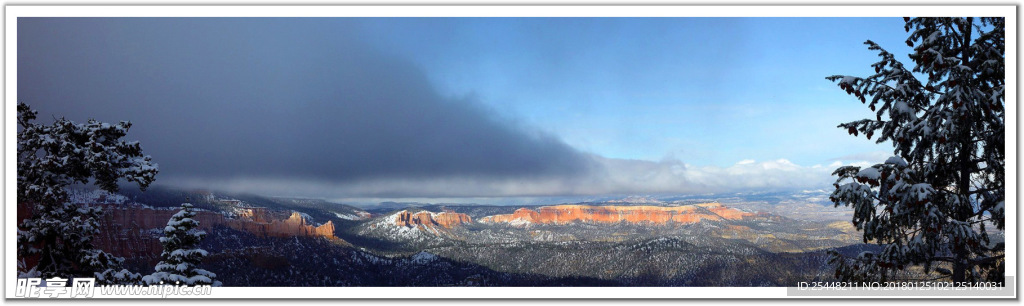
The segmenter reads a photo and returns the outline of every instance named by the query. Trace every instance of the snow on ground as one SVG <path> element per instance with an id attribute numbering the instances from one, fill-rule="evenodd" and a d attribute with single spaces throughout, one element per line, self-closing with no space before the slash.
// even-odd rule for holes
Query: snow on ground
<path id="1" fill-rule="evenodd" d="M 428 227 L 418 226 L 398 226 L 397 221 L 398 215 L 406 211 L 400 211 L 384 217 L 362 228 L 359 233 L 362 235 L 373 233 L 387 237 L 391 239 L 418 241 L 429 241 L 439 239 L 440 232 L 436 229 Z"/>
<path id="2" fill-rule="evenodd" d="M 308 224 L 315 226 L 319 226 L 323 224 L 321 224 L 316 222 L 315 221 L 312 216 L 306 213 L 292 210 L 294 211 L 291 212 L 299 214 L 305 221 L 307 225 Z"/>
<path id="3" fill-rule="evenodd" d="M 418 252 L 420 253 L 414 254 L 411 258 L 412 262 L 416 263 L 417 264 L 426 264 L 437 259 L 438 258 L 436 255 L 429 253 L 425 251 Z"/>
<path id="4" fill-rule="evenodd" d="M 363 220 L 368 218 L 369 214 L 365 212 L 358 212 L 357 215 L 350 214 L 346 214 L 335 212 L 334 214 L 339 218 L 345 220 Z"/>

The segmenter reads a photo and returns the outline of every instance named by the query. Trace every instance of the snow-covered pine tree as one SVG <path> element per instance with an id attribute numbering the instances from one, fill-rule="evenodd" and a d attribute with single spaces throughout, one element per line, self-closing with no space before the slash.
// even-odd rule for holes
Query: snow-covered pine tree
<path id="1" fill-rule="evenodd" d="M 199 242 L 205 237 L 206 233 L 197 229 L 199 222 L 193 218 L 196 214 L 191 203 L 183 203 L 180 210 L 170 218 L 164 230 L 164 236 L 159 239 L 164 248 L 161 254 L 162 260 L 156 265 L 154 273 L 143 277 L 143 282 L 149 285 L 184 285 L 188 286 L 207 285 L 219 286 L 220 282 L 214 280 L 216 274 L 197 267 L 208 252 L 198 247 Z"/>
<path id="2" fill-rule="evenodd" d="M 1005 155 L 1004 93 L 1005 75 L 1004 18 L 905 18 L 905 28 L 909 35 L 906 43 L 915 49 L 909 56 L 916 64 L 910 71 L 890 53 L 870 40 L 866 42 L 870 50 L 877 50 L 882 61 L 872 64 L 875 74 L 865 78 L 836 75 L 828 78 L 877 113 L 877 117 L 838 125 L 853 135 L 877 136 L 877 143 L 891 141 L 896 155 L 879 164 L 864 168 L 849 166 L 839 168 L 833 174 L 838 176 L 831 198 L 836 206 L 845 205 L 854 208 L 853 224 L 863 232 L 864 241 L 884 246 L 880 253 L 865 252 L 855 258 L 845 258 L 834 252 L 831 262 L 837 265 L 836 276 L 848 280 L 886 278 L 911 266 L 921 266 L 924 274 L 937 273 L 929 278 L 945 278 L 954 281 L 1004 281 L 1004 245 L 989 235 L 1004 231 Z"/>
<path id="3" fill-rule="evenodd" d="M 100 208 L 70 203 L 67 187 L 73 183 L 93 184 L 109 192 L 117 192 L 120 179 L 137 183 L 143 191 L 153 181 L 158 169 L 148 156 L 143 156 L 139 143 L 122 141 L 131 125 L 128 121 L 116 124 L 100 123 L 93 119 L 82 125 L 62 118 L 49 125 L 33 123 L 37 113 L 24 103 L 18 103 L 18 138 L 17 188 L 19 206 L 30 207 L 31 217 L 22 222 L 18 230 L 18 255 L 21 274 L 46 278 L 57 277 L 96 277 L 99 283 L 129 283 L 137 281 L 138 274 L 119 268 L 123 259 L 94 248 L 91 240 L 99 230 L 98 221 L 102 212 Z"/>

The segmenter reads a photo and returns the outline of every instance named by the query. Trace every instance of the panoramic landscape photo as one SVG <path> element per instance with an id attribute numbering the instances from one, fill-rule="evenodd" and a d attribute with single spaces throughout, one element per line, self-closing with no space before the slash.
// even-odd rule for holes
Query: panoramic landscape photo
<path id="1" fill-rule="evenodd" d="M 17 224 L 17 278 L 95 278 L 96 284 L 250 287 L 446 286 L 789 287 L 816 282 L 942 281 L 957 284 L 1003 284 L 1005 277 L 1006 180 L 1005 19 L 996 17 L 726 18 L 77 18 L 17 17 L 17 101 L 7 101 L 9 114 L 17 107 L 17 216 L 7 218 Z"/>

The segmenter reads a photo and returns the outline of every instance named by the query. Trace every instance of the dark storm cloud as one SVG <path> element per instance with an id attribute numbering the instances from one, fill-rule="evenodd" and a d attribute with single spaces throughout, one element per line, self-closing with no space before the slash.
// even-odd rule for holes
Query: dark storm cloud
<path id="1" fill-rule="evenodd" d="M 44 123 L 53 115 L 83 121 L 91 117 L 104 121 L 131 120 L 134 125 L 128 137 L 142 142 L 143 150 L 161 165 L 157 182 L 196 179 L 206 182 L 246 179 L 308 181 L 331 188 L 332 184 L 366 180 L 450 178 L 470 179 L 565 178 L 587 173 L 594 161 L 550 135 L 516 126 L 471 101 L 439 95 L 422 71 L 408 62 L 361 42 L 357 21 L 338 19 L 119 18 L 115 19 L 71 18 L 66 19 L 18 18 L 18 99 L 39 110 Z"/>

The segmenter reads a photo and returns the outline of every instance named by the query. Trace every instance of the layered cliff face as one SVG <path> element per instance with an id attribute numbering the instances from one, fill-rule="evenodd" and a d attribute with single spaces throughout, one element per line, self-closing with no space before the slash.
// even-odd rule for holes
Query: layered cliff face
<path id="1" fill-rule="evenodd" d="M 438 213 L 426 211 L 411 212 L 407 210 L 402 210 L 379 218 L 360 226 L 359 234 L 391 240 L 428 243 L 442 241 L 448 238 L 456 237 L 456 229 L 461 226 L 472 222 L 472 218 L 465 214 L 447 211 Z"/>
<path id="2" fill-rule="evenodd" d="M 704 220 L 738 220 L 753 214 L 726 207 L 718 203 L 710 203 L 697 205 L 677 206 L 601 206 L 579 205 L 561 205 L 540 207 L 536 211 L 525 208 L 518 209 L 512 214 L 495 215 L 481 218 L 479 222 L 492 223 L 533 224 L 565 224 L 575 222 L 615 223 L 621 222 L 665 224 L 671 222 L 687 224 L 700 222 Z"/>
<path id="3" fill-rule="evenodd" d="M 94 238 L 94 242 L 97 247 L 118 256 L 128 258 L 144 258 L 153 259 L 159 256 L 163 248 L 157 238 L 163 236 L 163 230 L 171 216 L 178 212 L 178 209 L 155 209 L 143 207 L 136 207 L 112 205 L 104 205 L 102 218 L 99 223 L 100 231 Z M 222 215 L 208 211 L 197 211 L 194 219 L 199 221 L 199 229 L 209 231 L 214 225 L 225 225 L 226 221 Z"/>
<path id="4" fill-rule="evenodd" d="M 430 228 L 438 226 L 448 229 L 463 224 L 472 222 L 471 218 L 466 214 L 451 212 L 432 213 L 434 212 L 423 211 L 412 213 L 404 210 L 395 214 L 395 225 L 406 227 L 416 227 L 421 226 Z"/>
<path id="5" fill-rule="evenodd" d="M 754 214 L 735 209 L 730 208 L 723 205 L 719 203 L 708 203 L 704 204 L 699 204 L 695 206 L 704 208 L 725 219 L 730 220 L 737 220 L 742 219 L 745 217 L 754 216 Z"/>
<path id="6" fill-rule="evenodd" d="M 322 225 L 316 226 L 310 224 L 297 212 L 293 212 L 286 220 L 273 220 L 261 222 L 259 221 L 270 220 L 269 216 L 263 215 L 256 215 L 251 218 L 247 218 L 233 219 L 228 222 L 228 226 L 235 229 L 247 231 L 262 236 L 285 237 L 299 236 L 335 238 L 334 233 L 335 229 L 333 223 L 329 221 Z"/>
<path id="7" fill-rule="evenodd" d="M 540 214 L 538 212 L 525 208 L 521 208 L 516 210 L 513 214 L 507 214 L 488 216 L 480 219 L 479 222 L 510 223 L 514 222 L 521 223 L 542 223 Z"/>
<path id="8" fill-rule="evenodd" d="M 166 226 L 168 221 L 180 209 L 155 209 L 144 207 L 122 207 L 114 205 L 104 205 L 103 210 L 103 223 L 131 228 L 146 229 L 162 229 Z M 202 229 L 208 229 L 215 225 L 222 225 L 227 223 L 227 220 L 220 214 L 208 211 L 196 211 L 195 220 L 199 221 L 199 227 Z"/>
<path id="9" fill-rule="evenodd" d="M 100 223 L 101 229 L 95 240 L 98 247 L 119 256 L 130 258 L 154 258 L 160 254 L 162 247 L 157 238 L 163 235 L 163 230 L 171 216 L 178 212 L 178 209 L 155 209 L 144 207 L 131 207 L 108 205 L 104 208 L 103 219 Z M 289 218 L 282 220 L 272 220 L 269 212 L 264 209 L 253 209 L 254 213 L 235 219 L 230 219 L 221 214 L 208 211 L 197 211 L 195 218 L 199 223 L 199 229 L 209 231 L 212 227 L 220 225 L 235 229 L 252 233 L 258 236 L 287 237 L 323 237 L 334 240 L 334 225 L 331 221 L 319 226 L 310 225 L 298 212 L 293 212 Z"/>

